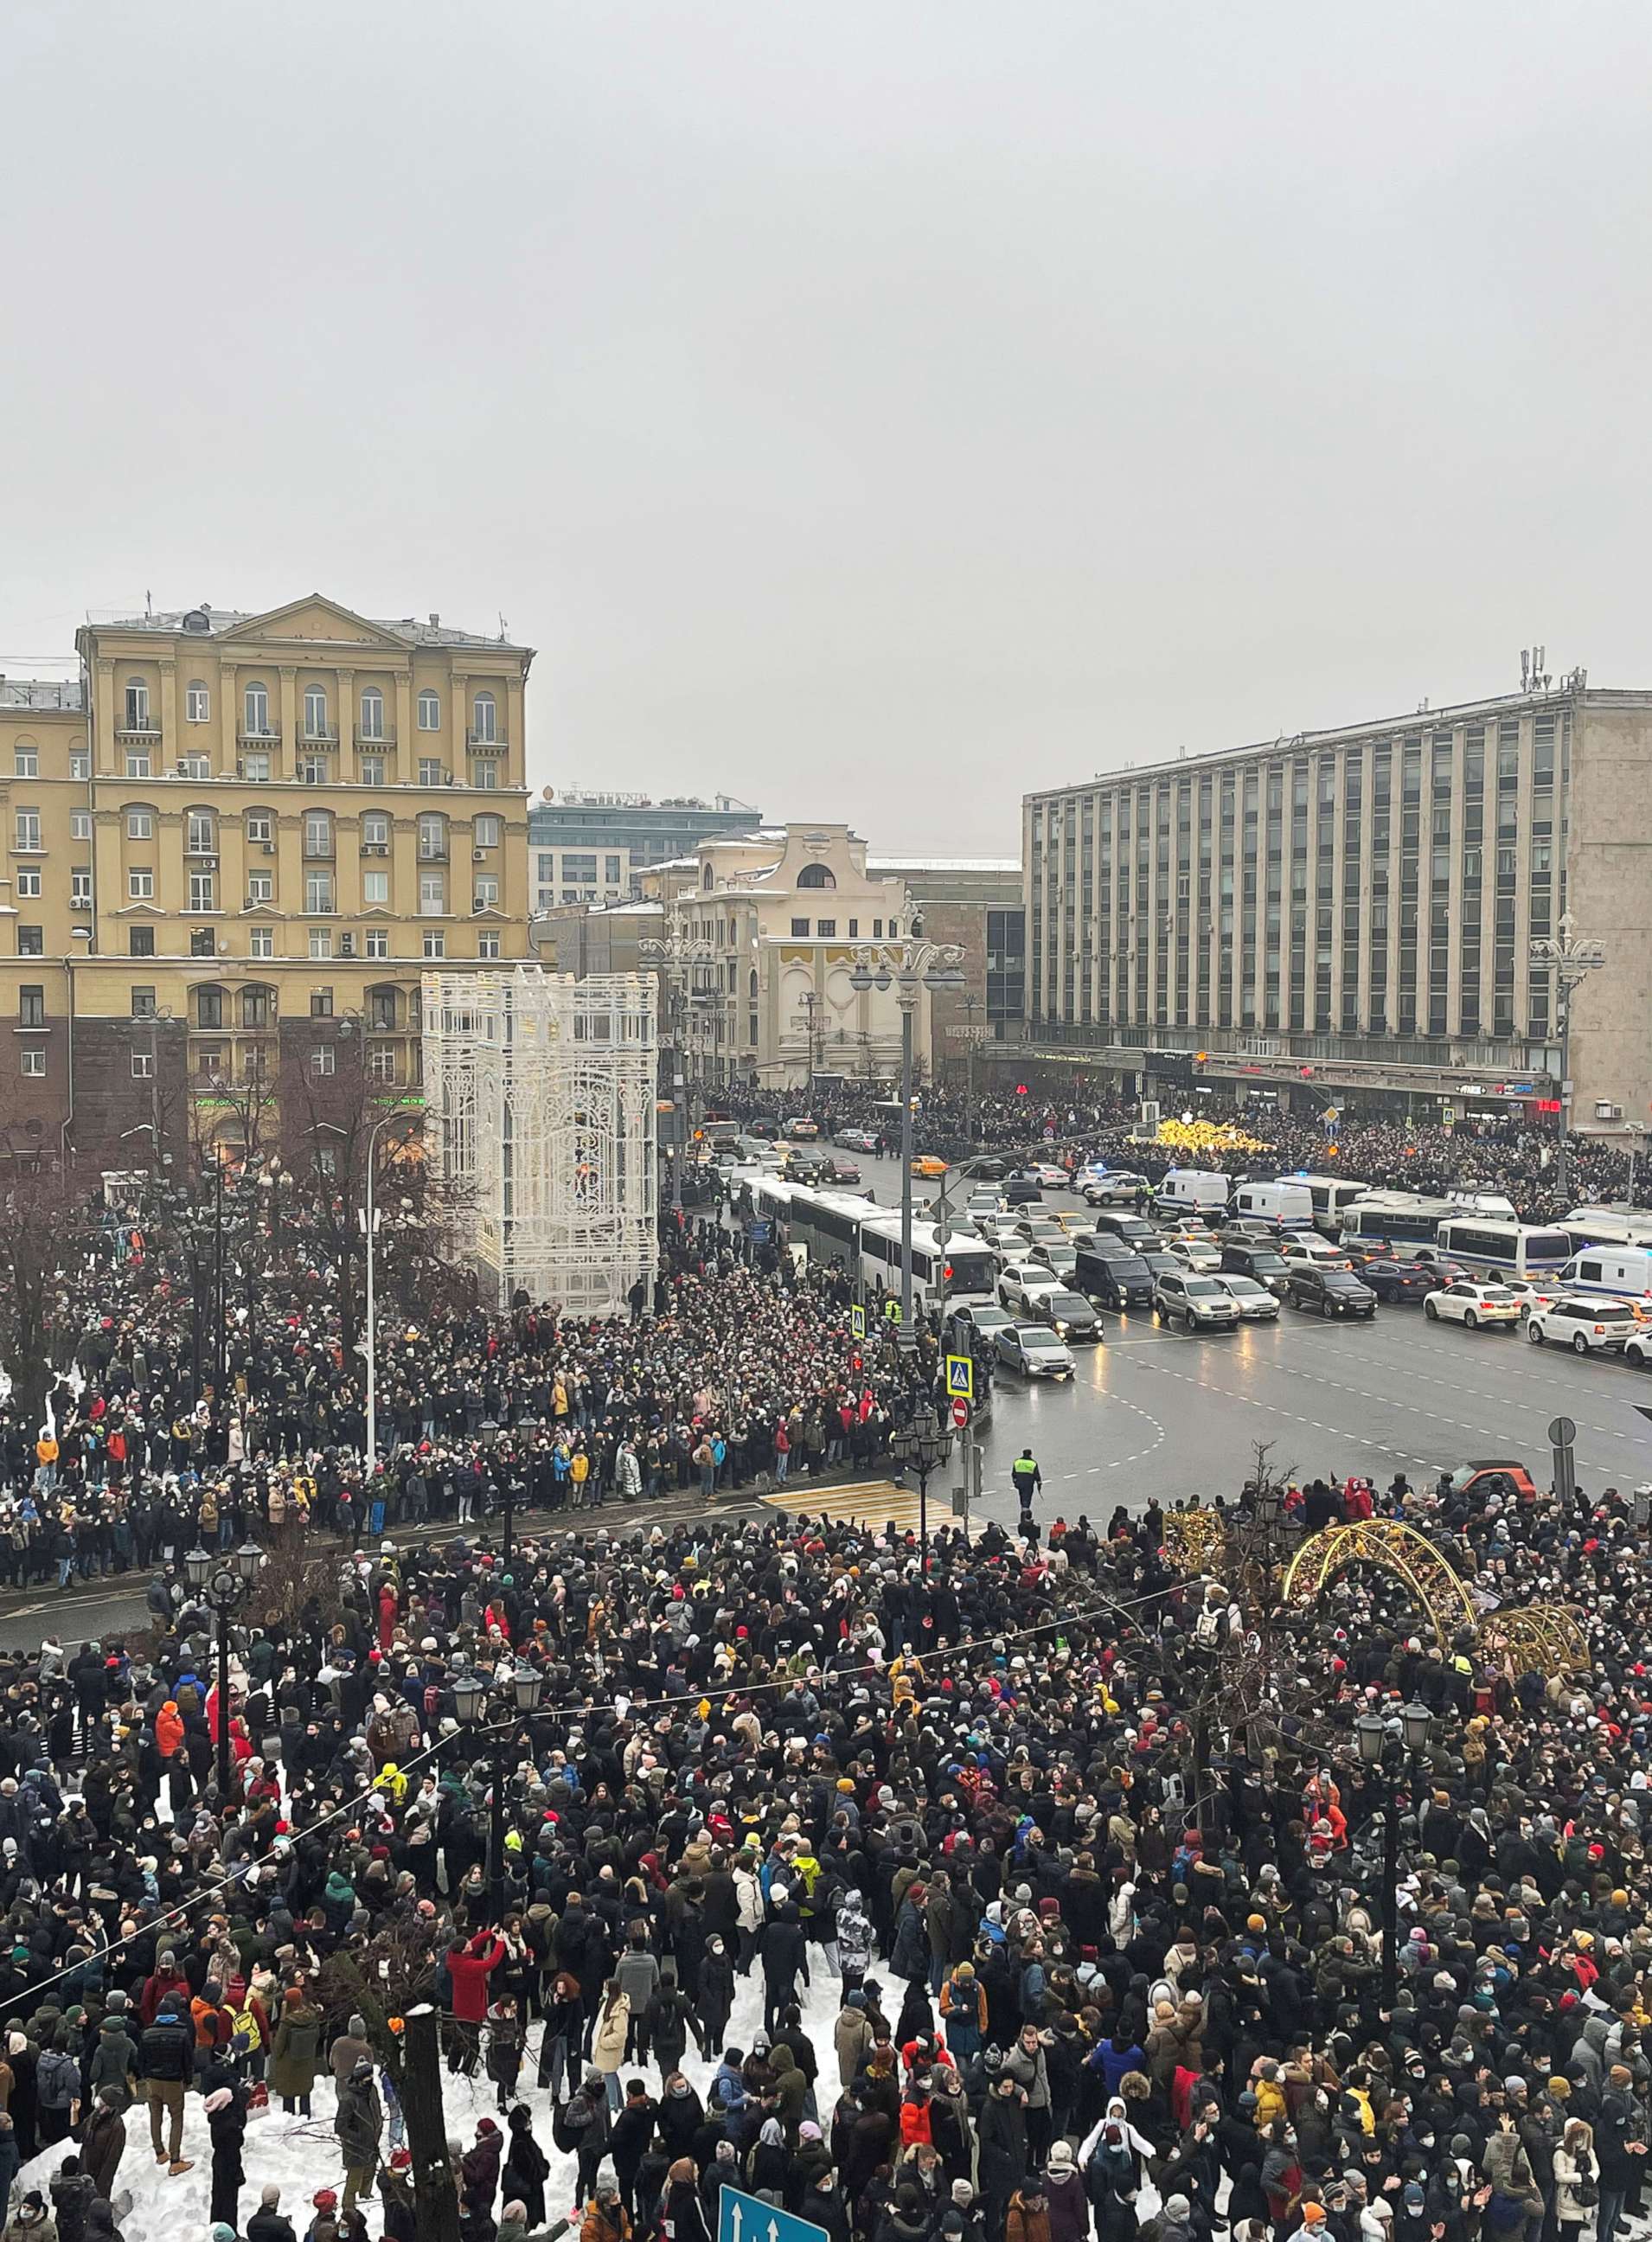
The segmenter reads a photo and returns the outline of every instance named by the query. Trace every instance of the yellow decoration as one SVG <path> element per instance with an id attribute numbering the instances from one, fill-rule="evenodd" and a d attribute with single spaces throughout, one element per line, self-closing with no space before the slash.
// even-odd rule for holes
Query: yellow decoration
<path id="1" fill-rule="evenodd" d="M 1185 1123 L 1176 1120 L 1160 1120 L 1155 1142 L 1189 1158 L 1234 1152 L 1251 1153 L 1265 1151 L 1264 1145 L 1232 1124 L 1198 1121 Z"/>

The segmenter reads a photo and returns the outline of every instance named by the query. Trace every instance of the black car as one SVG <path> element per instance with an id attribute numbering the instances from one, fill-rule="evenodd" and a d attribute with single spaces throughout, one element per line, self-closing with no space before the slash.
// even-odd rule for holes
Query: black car
<path id="1" fill-rule="evenodd" d="M 1159 1233 L 1138 1214 L 1098 1209 L 1092 1218 L 1091 1225 L 1098 1238 L 1118 1238 L 1138 1252 L 1145 1252 L 1155 1247 Z"/>
<path id="2" fill-rule="evenodd" d="M 1448 1282 L 1438 1265 L 1400 1260 L 1391 1256 L 1380 1256 L 1368 1259 L 1356 1272 L 1360 1280 L 1383 1303 L 1421 1302 Z"/>
<path id="3" fill-rule="evenodd" d="M 1036 1179 L 1024 1174 L 1013 1174 L 1002 1178 L 999 1195 L 1006 1205 L 1011 1207 L 1039 1202 L 1042 1198 L 1042 1188 Z"/>
<path id="4" fill-rule="evenodd" d="M 965 1162 L 959 1171 L 967 1178 L 982 1182 L 995 1183 L 1002 1181 L 1010 1172 L 1012 1164 L 1008 1158 L 983 1154 Z"/>
<path id="5" fill-rule="evenodd" d="M 1373 1315 L 1377 1295 L 1350 1272 L 1299 1263 L 1289 1265 L 1287 1296 L 1294 1307 L 1316 1310 L 1327 1319 L 1340 1315 L 1368 1318 Z"/>
<path id="6" fill-rule="evenodd" d="M 778 1136 L 780 1124 L 774 1119 L 767 1117 L 759 1117 L 748 1122 L 745 1130 L 745 1134 L 752 1138 L 771 1141 Z"/>
<path id="7" fill-rule="evenodd" d="M 1100 1306 L 1123 1312 L 1133 1306 L 1147 1307 L 1152 1305 L 1154 1274 L 1140 1254 L 1121 1240 L 1099 1234 L 1078 1245 L 1073 1286 Z"/>
<path id="8" fill-rule="evenodd" d="M 1063 1289 L 1035 1296 L 1028 1310 L 1031 1319 L 1048 1325 L 1071 1345 L 1075 1343 L 1101 1343 L 1104 1334 L 1101 1320 L 1091 1303 L 1079 1291 Z"/>
<path id="9" fill-rule="evenodd" d="M 1251 1276 L 1283 1299 L 1289 1296 L 1288 1278 L 1291 1265 L 1275 1248 L 1255 1239 L 1236 1242 L 1223 1238 L 1221 1267 L 1226 1272 Z"/>

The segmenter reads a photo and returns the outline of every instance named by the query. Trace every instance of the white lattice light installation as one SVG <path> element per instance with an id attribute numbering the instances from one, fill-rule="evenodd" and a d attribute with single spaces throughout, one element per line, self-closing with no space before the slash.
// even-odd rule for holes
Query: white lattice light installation
<path id="1" fill-rule="evenodd" d="M 520 1292 L 580 1316 L 620 1311 L 635 1281 L 651 1279 L 656 1258 L 656 984 L 652 976 L 599 976 L 581 980 L 518 966 L 493 972 L 424 976 L 424 1056 L 433 1156 L 465 1210 L 473 1258 L 495 1284 L 501 1306 Z"/>

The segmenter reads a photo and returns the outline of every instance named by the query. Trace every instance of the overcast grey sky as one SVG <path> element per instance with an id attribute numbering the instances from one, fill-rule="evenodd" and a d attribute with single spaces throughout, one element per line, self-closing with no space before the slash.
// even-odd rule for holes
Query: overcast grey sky
<path id="1" fill-rule="evenodd" d="M 0 667 L 16 675 L 65 649 L 83 610 L 133 604 L 262 607 L 319 587 L 373 614 L 427 611 L 532 642 L 531 778 L 739 795 L 774 815 L 845 816 L 883 848 L 1016 851 L 1021 790 L 1137 760 L 1514 687 L 1523 641 L 1607 683 L 1652 683 L 1646 594 L 1649 224 L 1648 9 L 1638 4 L 1111 5 L 1105 0 L 868 0 L 364 6 L 350 0 L 138 7 L 13 0 L 0 30 L 5 239 Z"/>

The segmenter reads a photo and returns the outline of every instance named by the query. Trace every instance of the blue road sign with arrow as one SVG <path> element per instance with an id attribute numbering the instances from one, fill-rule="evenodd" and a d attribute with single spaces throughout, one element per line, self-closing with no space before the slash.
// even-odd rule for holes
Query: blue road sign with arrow
<path id="1" fill-rule="evenodd" d="M 725 2185 L 721 2192 L 717 2242 L 830 2242 L 827 2230 L 749 2194 Z"/>

